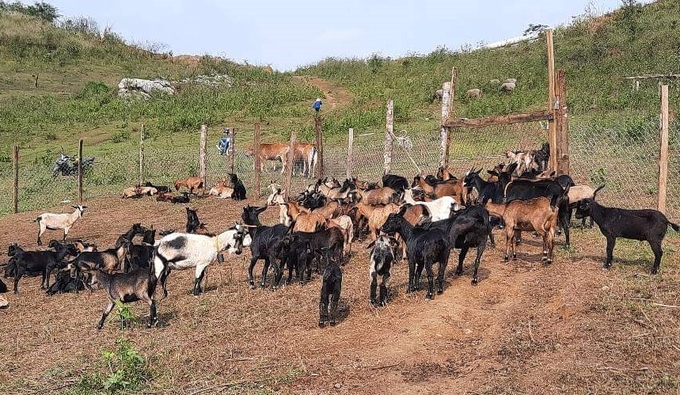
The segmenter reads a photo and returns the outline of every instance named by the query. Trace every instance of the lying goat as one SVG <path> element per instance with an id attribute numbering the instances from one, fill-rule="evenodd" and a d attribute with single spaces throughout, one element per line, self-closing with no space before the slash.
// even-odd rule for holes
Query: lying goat
<path id="1" fill-rule="evenodd" d="M 590 216 L 596 223 L 607 240 L 606 251 L 606 258 L 604 266 L 607 269 L 611 267 L 616 238 L 621 238 L 639 240 L 647 240 L 654 254 L 655 259 L 650 274 L 657 274 L 661 262 L 662 252 L 661 242 L 666 235 L 668 224 L 676 231 L 680 231 L 680 226 L 670 222 L 664 214 L 656 210 L 651 209 L 633 210 L 606 207 L 599 204 L 593 198 L 580 201 L 576 209 L 576 218 L 580 219 Z"/>
<path id="2" fill-rule="evenodd" d="M 76 206 L 72 206 L 75 210 L 73 213 L 67 214 L 42 213 L 34 222 L 38 222 L 39 226 L 39 232 L 37 240 L 37 245 L 42 245 L 41 237 L 47 229 L 54 230 L 63 229 L 63 240 L 65 240 L 70 229 L 73 225 L 82 215 L 86 206 L 78 205 Z"/>

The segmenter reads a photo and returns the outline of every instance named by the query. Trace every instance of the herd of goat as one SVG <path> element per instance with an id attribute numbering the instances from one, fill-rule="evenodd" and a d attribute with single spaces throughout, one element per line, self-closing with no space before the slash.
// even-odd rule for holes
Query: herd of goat
<path id="1" fill-rule="evenodd" d="M 369 301 L 375 307 L 388 303 L 388 286 L 393 264 L 405 257 L 408 263 L 408 292 L 418 291 L 423 270 L 427 277 L 426 298 L 433 299 L 436 293 L 444 292 L 444 279 L 451 250 L 459 249 L 456 274 L 460 275 L 469 249 L 476 249 L 471 284 L 478 284 L 478 271 L 487 243 L 494 245 L 493 228 L 500 227 L 505 238 L 505 261 L 518 258 L 515 249 L 524 230 L 534 232 L 542 238 L 542 259 L 547 264 L 553 262 L 554 238 L 561 231 L 565 236 L 565 248 L 570 246 L 570 223 L 573 210 L 585 227 L 587 217 L 598 225 L 607 242 L 605 267 L 610 268 L 616 238 L 623 238 L 647 241 L 655 255 L 651 273 L 658 273 L 662 254 L 661 243 L 670 224 L 676 232 L 680 229 L 659 211 L 650 209 L 634 210 L 605 207 L 596 202 L 597 189 L 575 183 L 569 175 L 545 174 L 549 150 L 546 145 L 530 154 L 508 151 L 509 161 L 486 171 L 471 169 L 460 179 L 448 169 L 440 167 L 435 175 L 416 175 L 411 182 L 403 176 L 383 175 L 381 184 L 352 178 L 340 182 L 332 178 L 319 179 L 293 198 L 288 198 L 272 183 L 266 206 L 244 206 L 240 221 L 221 233 L 211 233 L 198 218 L 197 209 L 186 207 L 187 221 L 184 232 L 164 231 L 157 240 L 154 229 L 137 223 L 118 238 L 113 247 L 102 251 L 84 241 L 66 242 L 68 232 L 83 214 L 87 206 L 74 206 L 74 212 L 65 214 L 43 213 L 35 221 L 39 224 L 38 246 L 46 230 L 63 230 L 63 241 L 50 240 L 49 250 L 29 251 L 15 244 L 9 245 L 5 277 L 14 277 L 14 292 L 19 293 L 18 284 L 23 275 L 42 275 L 41 287 L 49 294 L 78 291 L 99 286 L 107 290 L 108 302 L 97 326 L 102 329 L 106 318 L 118 302 L 144 301 L 150 308 L 149 327 L 158 322 L 155 297 L 158 284 L 167 298 L 166 282 L 172 270 L 195 269 L 193 295 L 199 295 L 206 268 L 215 261 L 224 262 L 224 254 L 241 254 L 245 247 L 250 247 L 251 255 L 247 276 L 251 288 L 255 288 L 254 268 L 259 260 L 264 260 L 259 285 L 265 288 L 269 269 L 273 271 L 271 286 L 274 290 L 282 281 L 284 270 L 288 269 L 287 283 L 292 283 L 294 274 L 301 285 L 310 281 L 313 269 L 321 275 L 319 326 L 336 325 L 338 303 L 342 287 L 343 265 L 349 260 L 353 240 L 367 239 L 370 256 L 368 264 L 370 276 Z M 245 200 L 246 189 L 236 175 L 231 174 L 209 191 L 211 195 Z M 191 178 L 175 182 L 175 191 L 185 186 L 191 194 L 204 193 L 202 181 Z M 279 207 L 279 224 L 263 225 L 258 216 L 269 207 Z M 145 194 L 169 194 L 170 190 L 150 185 L 134 187 L 130 197 Z M 55 282 L 50 286 L 50 275 L 57 270 Z M 0 292 L 7 287 L 0 281 Z"/>

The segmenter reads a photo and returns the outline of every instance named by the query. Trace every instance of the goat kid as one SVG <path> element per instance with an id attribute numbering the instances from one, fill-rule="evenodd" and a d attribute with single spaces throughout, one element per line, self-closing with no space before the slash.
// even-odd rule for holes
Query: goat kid
<path id="1" fill-rule="evenodd" d="M 327 320 L 330 326 L 335 326 L 337 322 L 337 309 L 342 287 L 342 271 L 340 267 L 329 258 L 329 251 L 325 250 L 326 266 L 323 273 L 322 287 L 321 287 L 319 307 L 319 327 L 324 327 Z M 329 311 L 329 303 L 330 305 L 330 314 Z"/>
<path id="2" fill-rule="evenodd" d="M 380 235 L 375 241 L 370 243 L 366 248 L 372 248 L 370 255 L 369 277 L 371 282 L 370 285 L 370 302 L 373 307 L 387 305 L 387 288 L 389 279 L 391 276 L 391 268 L 396 259 L 396 255 L 395 251 L 398 246 L 398 241 L 391 237 L 384 235 Z M 377 279 L 381 275 L 381 280 L 379 298 L 377 298 Z"/>

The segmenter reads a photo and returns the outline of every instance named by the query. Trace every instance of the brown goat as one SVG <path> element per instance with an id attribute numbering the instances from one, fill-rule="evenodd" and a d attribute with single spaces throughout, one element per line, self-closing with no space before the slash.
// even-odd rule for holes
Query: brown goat
<path id="1" fill-rule="evenodd" d="M 317 213 L 321 215 L 327 219 L 336 218 L 342 215 L 342 206 L 339 202 L 331 200 L 332 201 L 327 201 L 326 205 L 315 209 L 311 212 Z"/>
<path id="2" fill-rule="evenodd" d="M 358 190 L 358 195 L 360 198 L 360 202 L 371 205 L 384 205 L 397 202 L 401 199 L 398 194 L 394 189 L 387 187 L 380 188 L 369 190 Z"/>
<path id="3" fill-rule="evenodd" d="M 509 260 L 509 250 L 512 246 L 512 251 L 513 259 L 516 259 L 515 242 L 519 232 L 524 231 L 536 231 L 543 239 L 543 260 L 550 264 L 553 260 L 553 254 L 554 238 L 557 226 L 558 210 L 550 205 L 550 199 L 543 197 L 533 198 L 535 199 L 523 200 L 515 200 L 505 204 L 496 204 L 486 201 L 485 206 L 491 216 L 501 217 L 505 223 L 506 243 L 505 261 Z"/>
<path id="4" fill-rule="evenodd" d="M 289 225 L 291 221 L 295 221 L 293 231 L 298 232 L 313 232 L 326 228 L 326 218 L 321 214 L 314 212 L 309 212 L 309 210 L 301 206 L 297 202 L 289 201 L 284 203 L 280 203 L 280 205 L 286 207 L 288 220 L 286 221 Z"/>
<path id="5" fill-rule="evenodd" d="M 179 191 L 180 187 L 184 187 L 188 189 L 190 193 L 195 193 L 199 190 L 201 190 L 204 188 L 203 181 L 200 177 L 188 177 L 188 178 L 177 180 L 174 183 L 175 191 Z"/>
<path id="6" fill-rule="evenodd" d="M 336 218 L 326 219 L 326 228 L 336 227 L 340 229 L 344 237 L 343 252 L 344 257 L 348 257 L 351 252 L 351 244 L 353 240 L 354 236 L 354 228 L 352 220 L 348 215 L 342 215 Z"/>
<path id="7" fill-rule="evenodd" d="M 428 183 L 418 174 L 414 179 L 414 183 L 422 189 L 423 189 L 426 195 L 429 194 L 434 195 L 435 198 L 439 198 L 445 196 L 451 196 L 458 202 L 464 205 L 466 204 L 466 189 L 463 184 L 463 181 L 458 179 L 451 179 L 438 183 L 433 186 Z"/>
<path id="8" fill-rule="evenodd" d="M 387 219 L 390 213 L 395 213 L 399 211 L 399 206 L 393 203 L 383 206 L 373 206 L 363 203 L 357 203 L 355 206 L 356 210 L 363 216 L 367 218 L 370 238 L 373 242 L 377 237 L 378 232 Z"/>

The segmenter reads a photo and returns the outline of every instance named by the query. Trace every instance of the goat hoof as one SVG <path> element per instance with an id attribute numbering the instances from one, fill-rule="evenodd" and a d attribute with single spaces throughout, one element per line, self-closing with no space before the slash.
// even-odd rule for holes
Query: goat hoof
<path id="1" fill-rule="evenodd" d="M 323 322 L 325 321 L 319 321 L 318 325 L 320 327 L 318 328 L 323 328 L 325 323 Z"/>
<path id="2" fill-rule="evenodd" d="M 507 256 L 505 256 L 503 260 L 504 262 L 508 262 L 509 261 L 509 257 Z"/>
<path id="3" fill-rule="evenodd" d="M 455 272 L 456 275 L 461 275 L 463 274 L 463 270 L 461 269 L 457 270 Z"/>
<path id="4" fill-rule="evenodd" d="M 331 327 L 337 326 L 336 325 L 336 321 L 330 321 L 329 323 Z"/>
<path id="5" fill-rule="evenodd" d="M 478 285 L 478 277 L 477 279 L 476 277 L 471 280 L 471 285 L 476 285 L 474 286 Z"/>
<path id="6" fill-rule="evenodd" d="M 439 289 L 438 291 L 437 289 L 437 294 L 441 294 L 439 295 L 443 294 L 443 289 Z"/>

